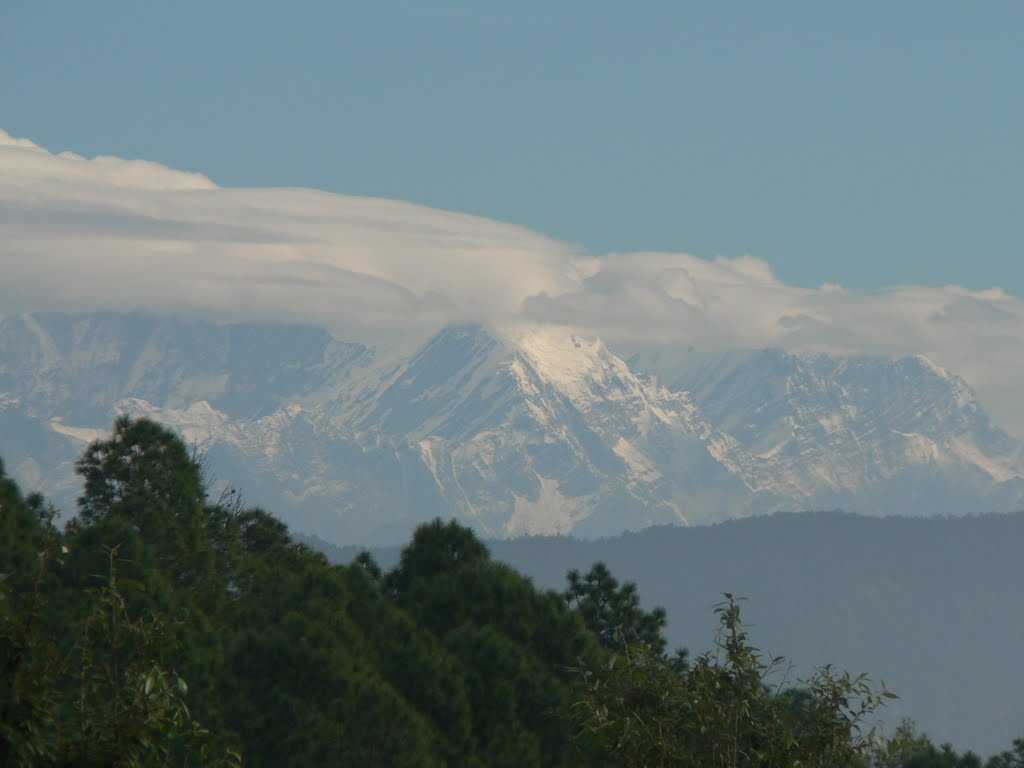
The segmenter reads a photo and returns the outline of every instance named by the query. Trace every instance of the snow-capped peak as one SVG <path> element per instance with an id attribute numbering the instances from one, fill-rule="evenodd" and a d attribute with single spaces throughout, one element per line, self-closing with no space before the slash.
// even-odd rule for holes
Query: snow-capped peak
<path id="1" fill-rule="evenodd" d="M 593 397 L 594 385 L 606 386 L 611 380 L 628 378 L 632 375 L 625 363 L 610 352 L 600 339 L 589 339 L 562 327 L 544 326 L 521 331 L 512 337 L 514 344 L 542 379 L 577 403 L 581 403 Z"/>
<path id="2" fill-rule="evenodd" d="M 448 327 L 412 353 L 345 344 L 316 329 L 240 327 L 112 315 L 35 317 L 0 323 L 0 455 L 23 457 L 9 466 L 35 466 L 51 460 L 56 492 L 75 488 L 71 467 L 84 441 L 103 433 L 120 411 L 161 421 L 210 454 L 213 474 L 240 487 L 303 529 L 346 541 L 402 540 L 417 522 L 436 516 L 456 516 L 490 536 L 549 532 L 601 535 L 657 523 L 708 522 L 784 509 L 835 508 L 877 513 L 951 514 L 1016 507 L 1024 500 L 1024 463 L 1020 443 L 991 425 L 963 379 L 920 356 L 891 359 L 795 355 L 776 350 L 726 352 L 662 351 L 647 364 L 638 352 L 627 362 L 599 339 L 551 325 L 492 330 L 481 326 Z M 27 457 L 24 446 L 45 446 L 45 452 Z"/>

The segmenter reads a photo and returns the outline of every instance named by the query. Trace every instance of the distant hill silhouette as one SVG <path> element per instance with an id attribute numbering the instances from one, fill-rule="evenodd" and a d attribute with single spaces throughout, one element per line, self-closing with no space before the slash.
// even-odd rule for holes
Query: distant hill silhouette
<path id="1" fill-rule="evenodd" d="M 566 570 L 604 561 L 618 578 L 637 582 L 645 605 L 663 605 L 668 611 L 670 641 L 699 652 L 710 644 L 708 615 L 727 590 L 750 599 L 746 611 L 755 642 L 767 652 L 799 661 L 798 675 L 812 665 L 828 662 L 884 680 L 901 698 L 888 708 L 888 720 L 911 716 L 933 737 L 985 753 L 997 750 L 1024 731 L 1024 663 L 1024 513 L 956 518 L 869 518 L 835 511 L 758 517 L 706 527 L 659 527 L 590 542 L 560 537 L 530 537 L 488 543 L 494 556 L 533 578 L 538 585 L 563 590 Z M 318 543 L 335 560 L 348 561 L 360 550 L 334 547 Z M 396 562 L 398 548 L 373 550 L 382 567 Z"/>

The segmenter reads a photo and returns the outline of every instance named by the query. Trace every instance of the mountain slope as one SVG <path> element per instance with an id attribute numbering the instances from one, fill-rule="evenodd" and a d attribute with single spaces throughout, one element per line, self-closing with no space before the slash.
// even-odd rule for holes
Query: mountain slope
<path id="1" fill-rule="evenodd" d="M 687 391 L 705 414 L 755 456 L 770 461 L 776 481 L 788 481 L 807 502 L 806 508 L 840 507 L 872 514 L 963 514 L 965 508 L 975 512 L 1012 509 L 1019 504 L 1023 494 L 1021 444 L 993 426 L 965 381 L 918 355 L 892 361 L 874 358 L 837 359 L 826 355 L 791 355 L 776 349 L 671 359 L 639 354 L 630 359 L 635 368 L 665 378 L 674 390 Z"/>
<path id="2" fill-rule="evenodd" d="M 703 355 L 669 367 L 662 358 L 638 355 L 626 362 L 600 342 L 554 328 L 526 328 L 497 333 L 478 326 L 446 327 L 410 357 L 337 341 L 321 330 L 292 326 L 229 326 L 140 315 L 41 315 L 0 319 L 0 454 L 27 485 L 48 490 L 68 507 L 76 489 L 70 473 L 72 457 L 119 413 L 151 417 L 175 427 L 204 453 L 214 479 L 246 488 L 253 500 L 275 509 L 298 528 L 335 541 L 384 542 L 402 539 L 416 523 L 435 516 L 455 516 L 490 537 L 561 533 L 596 536 L 654 525 L 706 523 L 783 510 L 836 507 L 873 514 L 950 514 L 1013 509 L 1024 497 L 1024 468 L 1019 444 L 992 425 L 964 381 L 918 357 L 890 360 L 794 356 L 775 350 Z"/>

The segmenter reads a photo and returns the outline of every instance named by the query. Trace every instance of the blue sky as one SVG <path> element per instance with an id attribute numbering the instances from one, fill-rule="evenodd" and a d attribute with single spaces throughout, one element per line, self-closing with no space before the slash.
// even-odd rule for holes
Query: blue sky
<path id="1" fill-rule="evenodd" d="M 266 2 L 84 3 L 7 0 L 0 5 L 0 128 L 51 149 L 144 158 L 207 174 L 222 186 L 284 185 L 401 199 L 521 224 L 597 253 L 662 249 L 712 257 L 751 254 L 768 262 L 781 279 L 797 286 L 836 282 L 858 290 L 898 284 L 997 286 L 1024 295 L 1024 250 L 1021 245 L 1024 101 L 1019 94 L 1024 69 L 1024 3 L 639 3 Z"/>

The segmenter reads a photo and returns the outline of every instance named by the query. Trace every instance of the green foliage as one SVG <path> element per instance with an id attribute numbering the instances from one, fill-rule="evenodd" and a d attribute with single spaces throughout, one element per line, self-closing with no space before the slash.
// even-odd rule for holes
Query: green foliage
<path id="1" fill-rule="evenodd" d="M 46 595 L 42 589 L 50 562 L 61 563 L 49 547 L 40 554 L 38 574 L 30 594 L 21 596 L 22 611 L 5 611 L 0 620 L 0 652 L 3 662 L 3 697 L 0 703 L 0 757 L 3 765 L 22 766 L 50 765 L 57 767 L 122 766 L 129 768 L 156 766 L 241 766 L 239 752 L 229 749 L 215 757 L 209 733 L 192 715 L 186 703 L 187 683 L 162 661 L 166 627 L 158 620 L 134 619 L 129 614 L 116 573 L 116 550 L 109 553 L 109 582 L 83 596 L 91 606 L 70 654 L 63 654 L 45 630 L 42 618 Z M 2 594 L 6 608 L 15 599 L 8 588 Z M 60 553 L 67 553 L 67 547 L 60 544 Z"/>
<path id="2" fill-rule="evenodd" d="M 604 751 L 621 766 L 701 766 L 705 768 L 795 768 L 799 766 L 848 766 L 868 750 L 871 741 L 859 732 L 862 723 L 880 707 L 886 694 L 873 691 L 864 678 L 837 674 L 825 667 L 808 680 L 801 696 L 781 695 L 772 684 L 783 661 L 778 658 L 765 659 L 750 643 L 741 621 L 739 603 L 730 595 L 716 610 L 721 620 L 716 649 L 683 668 L 641 642 L 628 645 L 600 667 L 579 669 L 584 685 L 574 710 L 580 735 L 598 739 Z"/>
<path id="3" fill-rule="evenodd" d="M 185 517 L 194 517 L 206 497 L 199 466 L 176 435 L 152 421 L 121 416 L 115 421 L 111 438 L 91 443 L 77 464 L 77 469 L 84 481 L 85 490 L 79 501 L 81 520 L 87 524 L 110 514 L 119 514 L 129 517 L 141 528 L 149 526 L 161 527 Z"/>
<path id="4" fill-rule="evenodd" d="M 25 766 L 44 764 L 53 758 L 58 747 L 55 737 L 59 699 L 56 683 L 62 672 L 62 659 L 54 644 L 47 639 L 42 624 L 43 587 L 47 577 L 48 552 L 44 550 L 35 565 L 35 576 L 27 592 L 19 593 L 12 588 L 16 583 L 10 572 L 0 574 L 0 697 L 0 765 Z M 10 497 L 4 509 L 9 513 L 13 512 Z"/>
<path id="5" fill-rule="evenodd" d="M 863 765 L 869 768 L 1024 768 L 1024 739 L 1018 739 L 1013 742 L 1011 749 L 995 755 L 984 761 L 977 755 L 970 751 L 959 753 L 949 744 L 936 745 L 925 735 L 918 732 L 912 722 L 904 720 L 890 737 L 880 741 L 869 753 Z"/>
<path id="6" fill-rule="evenodd" d="M 14 588 L 20 590 L 28 589 L 36 576 L 39 555 L 55 532 L 52 523 L 55 513 L 37 493 L 24 499 L 16 484 L 5 475 L 3 463 L 0 459 L 0 574 L 4 574 Z"/>
<path id="7" fill-rule="evenodd" d="M 79 501 L 79 517 L 84 526 L 117 522 L 125 523 L 144 540 L 147 548 L 157 560 L 161 571 L 178 587 L 202 587 L 211 574 L 213 557 L 208 534 L 210 521 L 201 469 L 178 437 L 158 424 L 144 419 L 134 421 L 124 415 L 116 420 L 110 439 L 91 443 L 75 467 L 84 480 L 84 492 Z"/>
<path id="8" fill-rule="evenodd" d="M 620 586 L 604 563 L 598 562 L 583 576 L 575 568 L 567 573 L 568 588 L 564 595 L 565 602 L 582 616 L 587 627 L 598 639 L 604 647 L 616 651 L 621 651 L 631 644 L 641 643 L 660 655 L 665 651 L 666 641 L 663 633 L 667 620 L 665 611 L 658 607 L 647 613 L 640 606 L 640 600 L 635 584 L 627 583 Z"/>
<path id="9" fill-rule="evenodd" d="M 116 551 L 111 551 L 109 583 L 91 591 L 92 610 L 81 628 L 81 635 L 67 664 L 75 678 L 69 712 L 61 730 L 56 763 L 71 766 L 146 766 L 240 764 L 237 752 L 228 751 L 221 759 L 213 760 L 210 748 L 210 733 L 194 719 L 185 700 L 189 686 L 163 659 L 169 644 L 167 627 L 160 618 L 131 618 L 121 590 L 132 585 L 117 582 Z"/>
<path id="10" fill-rule="evenodd" d="M 643 610 L 634 584 L 620 584 L 600 562 L 585 574 L 571 572 L 566 593 L 545 592 L 492 556 L 469 529 L 439 520 L 419 528 L 394 569 L 385 573 L 367 553 L 340 567 L 292 539 L 286 526 L 263 510 L 244 508 L 233 493 L 211 502 L 198 463 L 176 436 L 150 421 L 121 418 L 109 438 L 90 445 L 77 466 L 85 482 L 79 516 L 58 532 L 52 509 L 38 496 L 24 498 L 0 468 L 0 766 L 153 766 L 232 765 L 279 766 L 523 767 L 625 765 L 926 767 L 970 768 L 981 763 L 906 730 L 887 741 L 873 741 L 857 730 L 882 701 L 864 680 L 824 669 L 798 690 L 777 691 L 767 686 L 780 660 L 764 659 L 749 643 L 732 598 L 720 608 L 719 650 L 690 661 L 684 653 L 665 656 L 664 610 Z M 985 767 L 1018 768 L 1024 761 L 1024 741 Z"/>
<path id="11" fill-rule="evenodd" d="M 18 764 L 15 755 L 28 755 L 20 764 L 185 764 L 231 754 L 237 744 L 251 766 L 366 765 L 421 766 L 578 765 L 561 711 L 571 699 L 571 664 L 600 652 L 578 616 L 554 593 L 541 592 L 512 570 L 492 561 L 486 549 L 467 528 L 438 521 L 420 528 L 396 569 L 386 574 L 367 556 L 346 567 L 330 565 L 323 556 L 293 541 L 284 525 L 263 510 L 243 508 L 232 494 L 210 502 L 199 466 L 178 438 L 155 423 L 121 418 L 109 439 L 92 444 L 77 465 L 85 481 L 79 515 L 61 534 L 49 525 L 44 504 L 23 500 L 9 480 L 0 485 L 4 510 L 0 561 L 8 574 L 3 630 L 3 764 Z M 51 539 L 61 557 L 40 559 L 38 554 Z M 111 552 L 116 552 L 116 575 L 111 569 Z"/>
<path id="12" fill-rule="evenodd" d="M 485 563 L 489 560 L 488 550 L 469 530 L 452 521 L 446 523 L 436 520 L 417 529 L 409 546 L 402 550 L 399 566 L 388 576 L 387 583 L 390 591 L 397 596 L 407 595 L 412 591 L 414 582 L 423 582 L 454 573 Z"/>
<path id="13" fill-rule="evenodd" d="M 438 521 L 422 526 L 402 553 L 398 567 L 384 578 L 384 588 L 398 606 L 439 641 L 462 672 L 475 753 L 483 765 L 575 765 L 569 730 L 560 716 L 571 700 L 572 679 L 568 669 L 582 658 L 595 659 L 601 652 L 581 621 L 556 594 L 541 592 L 519 573 L 490 559 L 485 548 L 466 528 Z"/>
<path id="14" fill-rule="evenodd" d="M 986 768 L 1024 768 L 1024 737 L 1014 740 L 1011 749 L 1000 753 L 989 760 L 986 764 Z"/>

